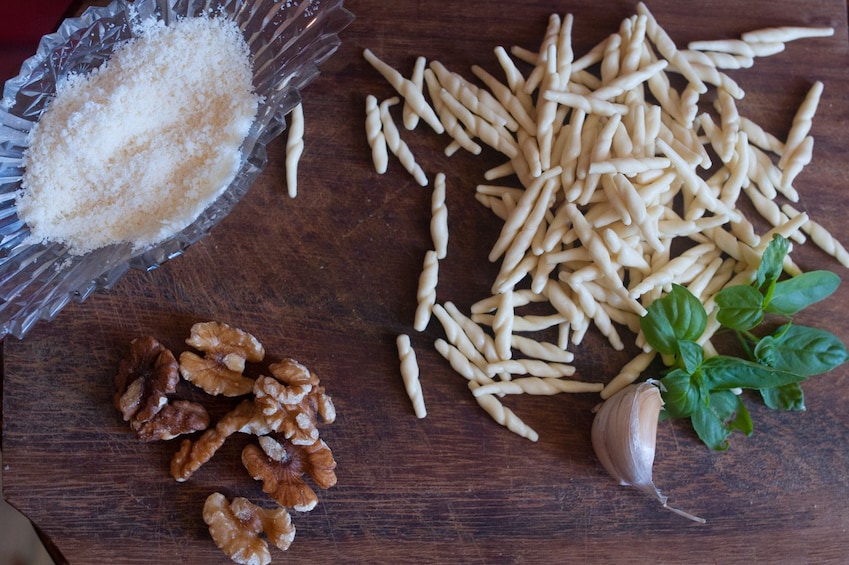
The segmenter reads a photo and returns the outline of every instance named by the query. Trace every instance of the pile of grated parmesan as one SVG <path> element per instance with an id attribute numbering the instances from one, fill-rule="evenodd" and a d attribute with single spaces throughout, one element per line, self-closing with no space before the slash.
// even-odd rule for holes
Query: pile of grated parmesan
<path id="1" fill-rule="evenodd" d="M 249 49 L 235 23 L 219 17 L 185 18 L 167 26 L 160 22 L 145 24 L 139 37 L 120 46 L 106 63 L 86 75 L 71 75 L 57 86 L 56 96 L 30 133 L 21 192 L 17 196 L 18 215 L 31 229 L 31 240 L 64 243 L 72 254 L 82 254 L 111 244 L 129 242 L 137 249 L 161 242 L 191 224 L 232 182 L 241 164 L 241 147 L 257 111 L 259 97 L 253 91 Z"/>

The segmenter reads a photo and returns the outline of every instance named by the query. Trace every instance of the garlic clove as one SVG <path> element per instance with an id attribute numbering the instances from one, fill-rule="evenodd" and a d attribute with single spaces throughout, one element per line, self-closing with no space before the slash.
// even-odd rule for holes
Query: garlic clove
<path id="1" fill-rule="evenodd" d="M 607 472 L 622 485 L 636 488 L 661 502 L 665 508 L 697 522 L 704 523 L 703 519 L 667 505 L 667 498 L 655 487 L 652 477 L 652 469 L 655 456 L 657 426 L 663 402 L 659 389 L 650 382 L 629 385 L 609 398 L 599 408 L 592 423 L 591 438 L 595 453 Z"/>

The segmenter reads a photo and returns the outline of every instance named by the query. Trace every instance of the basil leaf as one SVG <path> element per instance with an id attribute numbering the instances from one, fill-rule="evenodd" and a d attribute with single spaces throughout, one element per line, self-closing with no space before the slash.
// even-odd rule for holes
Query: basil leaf
<path id="1" fill-rule="evenodd" d="M 700 440 L 712 450 L 721 451 L 727 450 L 729 446 L 727 439 L 731 432 L 723 425 L 722 421 L 708 406 L 704 406 L 692 415 L 691 420 L 692 425 Z"/>
<path id="2" fill-rule="evenodd" d="M 679 340 L 678 345 L 679 353 L 678 358 L 682 368 L 689 374 L 695 373 L 703 361 L 704 353 L 702 346 L 695 342 L 687 340 Z"/>
<path id="3" fill-rule="evenodd" d="M 755 347 L 754 354 L 758 360 L 781 371 L 789 371 L 807 377 L 827 372 L 845 362 L 848 358 L 846 347 L 836 336 L 825 330 L 792 324 L 779 328 L 779 335 L 764 336 Z"/>
<path id="4" fill-rule="evenodd" d="M 773 409 L 793 411 L 805 411 L 804 394 L 799 383 L 792 383 L 784 386 L 762 389 L 760 392 L 766 406 Z"/>
<path id="5" fill-rule="evenodd" d="M 703 399 L 703 393 L 696 379 L 685 371 L 680 369 L 675 369 L 668 374 L 659 381 L 661 393 L 664 403 L 664 411 L 667 417 L 674 418 L 682 418 L 690 416 L 705 403 Z"/>
<path id="6" fill-rule="evenodd" d="M 790 249 L 789 241 L 785 238 L 777 234 L 775 234 L 765 250 L 762 256 L 757 273 L 757 288 L 762 291 L 765 285 L 768 285 L 778 280 L 783 271 L 783 265 L 784 259 Z"/>
<path id="7" fill-rule="evenodd" d="M 776 283 L 769 301 L 765 308 L 767 312 L 788 316 L 792 315 L 812 304 L 822 300 L 832 294 L 837 288 L 841 281 L 839 276 L 832 272 L 821 270 L 803 273 L 786 280 Z"/>
<path id="8" fill-rule="evenodd" d="M 692 424 L 699 438 L 711 449 L 721 451 L 726 450 L 729 446 L 727 438 L 734 431 L 739 431 L 748 436 L 752 433 L 753 427 L 750 415 L 741 398 L 729 391 L 721 391 L 710 394 L 709 402 L 694 413 L 691 419 Z"/>
<path id="9" fill-rule="evenodd" d="M 754 328 L 763 320 L 764 297 L 758 290 L 750 286 L 740 285 L 726 288 L 717 293 L 715 300 L 719 308 L 717 315 L 717 321 L 727 328 L 744 331 Z"/>
<path id="10" fill-rule="evenodd" d="M 717 392 L 710 395 L 710 405 L 713 409 L 722 419 L 727 428 L 731 431 L 739 431 L 743 433 L 747 436 L 751 435 L 753 431 L 753 425 L 750 414 L 743 401 L 741 396 L 727 391 Z"/>
<path id="11" fill-rule="evenodd" d="M 702 365 L 702 370 L 708 388 L 713 391 L 720 391 L 738 388 L 757 389 L 771 388 L 805 380 L 806 375 L 733 357 L 719 355 L 708 358 Z"/>
<path id="12" fill-rule="evenodd" d="M 640 323 L 642 331 L 648 343 L 657 351 L 662 354 L 679 354 L 678 340 L 685 340 L 694 341 L 704 333 L 707 322 L 707 314 L 699 299 L 682 286 L 673 283 L 670 293 L 655 301 L 648 307 L 646 315 L 641 318 Z"/>

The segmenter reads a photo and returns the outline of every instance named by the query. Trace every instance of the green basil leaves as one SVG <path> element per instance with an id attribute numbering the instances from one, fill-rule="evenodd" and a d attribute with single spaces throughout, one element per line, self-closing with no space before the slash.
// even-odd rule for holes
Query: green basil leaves
<path id="1" fill-rule="evenodd" d="M 700 439 L 712 449 L 723 450 L 728 448 L 728 435 L 737 430 L 749 436 L 754 428 L 740 392 L 744 389 L 758 390 L 767 407 L 784 410 L 805 410 L 804 397 L 800 384 L 809 377 L 827 372 L 845 362 L 849 356 L 843 343 L 828 331 L 794 324 L 789 318 L 803 309 L 830 296 L 840 284 L 840 277 L 828 271 L 813 271 L 780 281 L 790 242 L 777 235 L 766 248 L 753 284 L 726 287 L 716 295 L 717 320 L 725 329 L 735 332 L 743 346 L 746 357 L 719 355 L 707 356 L 698 341 L 707 327 L 708 315 L 700 301 L 681 285 L 673 285 L 669 293 L 651 304 L 641 322 L 641 329 L 648 343 L 657 351 L 672 360 L 672 367 L 659 382 L 665 404 L 664 417 L 689 418 Z M 768 316 L 783 316 L 789 320 L 774 331 L 758 336 L 755 331 Z"/>

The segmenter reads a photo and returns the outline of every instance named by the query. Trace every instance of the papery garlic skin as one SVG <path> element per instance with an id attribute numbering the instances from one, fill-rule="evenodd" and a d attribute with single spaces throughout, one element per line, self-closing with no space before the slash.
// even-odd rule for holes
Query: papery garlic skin
<path id="1" fill-rule="evenodd" d="M 652 477 L 652 468 L 655 456 L 657 427 L 660 413 L 664 403 L 658 386 L 647 382 L 627 386 L 606 400 L 599 408 L 594 419 L 591 432 L 592 445 L 598 458 L 607 472 L 622 485 L 635 487 L 661 502 L 664 507 L 697 522 L 705 523 L 703 519 L 667 505 L 667 498 L 655 487 Z"/>
<path id="2" fill-rule="evenodd" d="M 600 461 L 609 474 L 622 485 L 638 487 L 652 482 L 652 469 L 655 453 L 657 422 L 663 403 L 658 387 L 647 383 L 629 385 L 603 403 L 596 414 L 591 430 L 593 447 Z"/>

